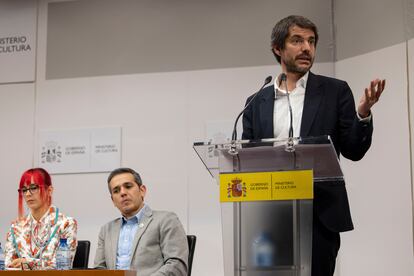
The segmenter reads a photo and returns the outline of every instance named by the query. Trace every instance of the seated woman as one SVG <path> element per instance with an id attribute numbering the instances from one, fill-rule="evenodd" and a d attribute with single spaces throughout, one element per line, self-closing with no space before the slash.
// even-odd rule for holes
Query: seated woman
<path id="1" fill-rule="evenodd" d="M 50 176 L 47 171 L 41 168 L 36 168 L 25 171 L 21 178 L 18 193 L 18 219 L 12 223 L 10 230 L 7 235 L 7 239 L 5 249 L 5 261 L 6 269 L 38 270 L 45 269 L 56 269 L 56 254 L 59 244 L 60 238 L 66 238 L 68 246 L 71 252 L 72 262 L 76 251 L 77 243 L 76 237 L 77 229 L 77 222 L 72 218 L 66 216 L 56 207 L 51 205 L 53 189 Z M 26 217 L 23 213 L 23 198 L 30 212 Z"/>

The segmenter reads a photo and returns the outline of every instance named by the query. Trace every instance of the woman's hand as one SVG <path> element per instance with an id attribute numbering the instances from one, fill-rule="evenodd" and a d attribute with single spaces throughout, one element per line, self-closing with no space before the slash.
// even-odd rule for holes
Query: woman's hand
<path id="1" fill-rule="evenodd" d="M 26 264 L 26 259 L 24 258 L 19 258 L 14 260 L 7 266 L 10 268 L 19 268 L 23 270 L 23 265 Z"/>

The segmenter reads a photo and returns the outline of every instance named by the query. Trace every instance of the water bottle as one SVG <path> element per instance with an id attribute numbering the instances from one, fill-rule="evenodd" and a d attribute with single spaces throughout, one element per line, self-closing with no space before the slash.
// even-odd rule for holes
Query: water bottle
<path id="1" fill-rule="evenodd" d="M 1 246 L 1 242 L 0 244 L 0 271 L 3 270 L 5 270 L 5 256 L 3 250 Z"/>
<path id="2" fill-rule="evenodd" d="M 56 269 L 59 270 L 70 270 L 71 268 L 71 253 L 69 248 L 67 244 L 67 239 L 65 238 L 61 238 L 59 244 L 56 255 Z"/>
<path id="3" fill-rule="evenodd" d="M 253 241 L 252 247 L 253 265 L 259 267 L 269 267 L 274 266 L 274 256 L 275 252 L 274 247 L 274 243 L 269 233 L 261 233 L 260 235 L 256 237 Z"/>

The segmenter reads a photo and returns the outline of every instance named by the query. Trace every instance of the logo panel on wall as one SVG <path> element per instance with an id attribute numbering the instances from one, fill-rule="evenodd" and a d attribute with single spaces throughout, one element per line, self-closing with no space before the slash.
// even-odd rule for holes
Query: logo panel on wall
<path id="1" fill-rule="evenodd" d="M 70 130 L 48 131 L 39 131 L 39 153 L 37 163 L 53 174 L 75 173 L 98 172 L 105 172 L 112 171 L 115 167 L 120 167 L 121 159 L 121 127 L 110 127 L 106 128 L 76 129 Z"/>
<path id="2" fill-rule="evenodd" d="M 0 77 L 0 83 L 28 82 L 35 80 L 35 70 L 36 66 L 35 61 L 36 46 L 37 6 L 37 1 L 0 1 Z"/>
<path id="3" fill-rule="evenodd" d="M 41 158 L 41 162 L 42 164 L 47 163 L 60 163 L 61 161 L 62 153 L 61 148 L 56 141 L 47 141 L 43 147 L 42 146 Z"/>

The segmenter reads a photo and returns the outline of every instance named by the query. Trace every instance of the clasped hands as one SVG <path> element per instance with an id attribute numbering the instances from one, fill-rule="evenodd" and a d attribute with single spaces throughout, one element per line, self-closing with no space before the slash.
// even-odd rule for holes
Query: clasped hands
<path id="1" fill-rule="evenodd" d="M 30 269 L 25 258 L 18 258 L 14 260 L 8 265 L 8 268 L 19 269 L 23 270 L 28 269 Z"/>

